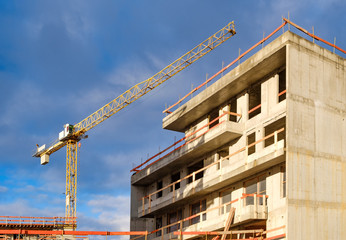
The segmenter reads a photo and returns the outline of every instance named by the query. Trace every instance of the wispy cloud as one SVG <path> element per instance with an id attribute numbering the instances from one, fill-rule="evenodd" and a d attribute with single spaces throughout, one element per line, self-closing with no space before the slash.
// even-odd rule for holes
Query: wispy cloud
<path id="1" fill-rule="evenodd" d="M 130 197 L 126 195 L 116 195 L 102 194 L 100 195 L 92 195 L 92 199 L 87 202 L 87 206 L 89 207 L 89 211 L 93 213 L 92 217 L 85 214 L 80 215 L 78 218 L 81 224 L 80 230 L 87 230 L 120 231 L 129 231 L 130 215 Z M 127 239 L 127 236 L 125 236 L 120 239 Z"/>
<path id="2" fill-rule="evenodd" d="M 8 188 L 4 186 L 0 186 L 0 193 L 4 193 L 8 191 Z"/>

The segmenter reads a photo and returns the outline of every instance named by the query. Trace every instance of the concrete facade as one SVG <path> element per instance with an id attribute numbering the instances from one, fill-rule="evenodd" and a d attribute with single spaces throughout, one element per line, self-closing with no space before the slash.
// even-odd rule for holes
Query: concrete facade
<path id="1" fill-rule="evenodd" d="M 261 236 L 279 239 L 346 239 L 346 176 L 346 88 L 345 59 L 291 32 L 286 32 L 196 96 L 163 119 L 163 128 L 186 133 L 181 147 L 176 147 L 159 160 L 145 167 L 131 177 L 131 231 L 148 230 L 150 239 L 196 238 L 205 236 L 190 235 L 174 236 L 173 231 L 223 231 L 230 213 L 234 210 L 234 217 L 231 223 L 230 230 L 235 232 L 227 238 L 247 238 L 255 236 L 250 230 L 262 231 Z"/>

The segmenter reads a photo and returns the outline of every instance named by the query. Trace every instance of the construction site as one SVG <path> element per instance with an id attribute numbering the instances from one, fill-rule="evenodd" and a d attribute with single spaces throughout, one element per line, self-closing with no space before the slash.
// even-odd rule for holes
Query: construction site
<path id="1" fill-rule="evenodd" d="M 128 236 L 130 240 L 209 239 L 214 240 L 251 239 L 346 239 L 346 72 L 345 50 L 335 44 L 322 39 L 284 17 L 280 26 L 231 62 L 175 103 L 163 110 L 162 129 L 184 133 L 184 137 L 145 160 L 131 170 L 131 207 L 130 232 L 77 231 L 77 182 L 78 142 L 88 137 L 87 132 L 172 77 L 227 40 L 237 36 L 236 21 L 230 23 L 152 77 L 136 85 L 77 124 L 66 124 L 55 142 L 37 147 L 33 156 L 39 158 L 42 165 L 48 164 L 50 155 L 66 146 L 66 217 L 32 217 L 0 216 L 0 240 L 79 239 L 94 235 L 105 236 Z"/>

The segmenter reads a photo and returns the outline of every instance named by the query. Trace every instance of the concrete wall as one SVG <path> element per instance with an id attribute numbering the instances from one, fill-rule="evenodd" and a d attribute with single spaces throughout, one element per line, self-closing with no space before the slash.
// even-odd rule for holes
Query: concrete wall
<path id="1" fill-rule="evenodd" d="M 288 205 L 287 239 L 346 239 L 346 133 L 346 86 L 345 59 L 334 54 L 295 35 L 291 35 L 292 42 L 287 46 L 287 88 L 288 92 L 287 101 L 287 196 Z"/>

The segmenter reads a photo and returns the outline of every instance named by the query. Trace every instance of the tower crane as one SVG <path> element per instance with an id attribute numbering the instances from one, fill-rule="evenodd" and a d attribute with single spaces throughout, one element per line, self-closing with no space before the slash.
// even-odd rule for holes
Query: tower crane
<path id="1" fill-rule="evenodd" d="M 150 78 L 135 85 L 119 96 L 95 112 L 76 124 L 65 124 L 63 130 L 59 134 L 59 138 L 49 146 L 43 145 L 37 147 L 33 156 L 41 159 L 41 164 L 44 165 L 48 163 L 51 154 L 66 146 L 66 200 L 65 217 L 68 219 L 75 219 L 76 215 L 77 185 L 77 143 L 82 139 L 87 137 L 86 132 L 90 130 L 122 109 L 141 97 L 184 69 L 231 37 L 236 34 L 234 26 L 234 22 L 230 22 L 224 27 L 191 50 L 163 69 Z"/>

